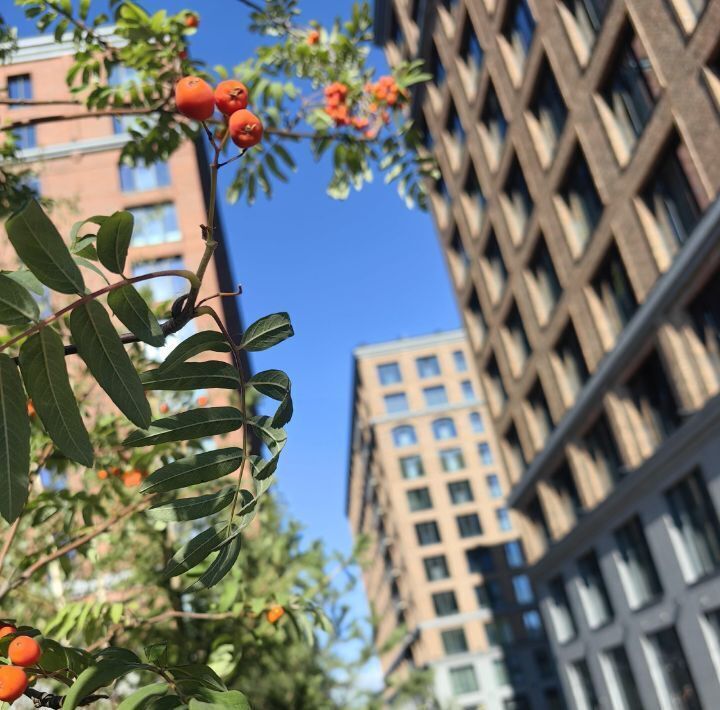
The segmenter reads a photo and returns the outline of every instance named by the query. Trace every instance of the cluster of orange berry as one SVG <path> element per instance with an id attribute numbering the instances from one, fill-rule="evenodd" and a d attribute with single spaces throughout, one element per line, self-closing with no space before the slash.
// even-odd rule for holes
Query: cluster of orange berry
<path id="1" fill-rule="evenodd" d="M 256 145 L 261 141 L 263 134 L 263 125 L 259 118 L 247 109 L 248 101 L 248 89 L 242 82 L 235 80 L 226 80 L 219 83 L 215 90 L 201 78 L 196 76 L 188 76 L 181 79 L 175 86 L 175 98 L 178 111 L 183 115 L 196 121 L 208 121 L 213 115 L 216 108 L 228 118 L 228 128 L 231 140 L 240 148 L 244 150 Z"/>
<path id="2" fill-rule="evenodd" d="M 11 665 L 0 665 L 0 701 L 12 703 L 23 695 L 29 683 L 25 668 L 36 665 L 43 654 L 39 644 L 31 637 L 23 635 L 17 635 L 9 644 L 7 655 Z M 0 621 L 0 638 L 17 634 L 17 628 L 11 624 Z"/>
<path id="3" fill-rule="evenodd" d="M 375 84 L 369 83 L 365 85 L 365 91 L 372 97 L 373 101 L 370 105 L 370 111 L 373 112 L 377 111 L 379 105 L 386 104 L 391 107 L 394 107 L 402 102 L 407 96 L 406 92 L 399 88 L 394 78 L 388 74 L 380 77 Z"/>
<path id="4" fill-rule="evenodd" d="M 350 112 L 350 108 L 346 102 L 348 95 L 348 88 L 345 84 L 338 82 L 334 82 L 324 89 L 325 99 L 325 111 L 335 122 L 336 126 L 346 126 L 351 125 L 360 130 L 366 129 L 369 124 L 369 118 L 358 116 L 351 116 Z"/>
<path id="5" fill-rule="evenodd" d="M 266 617 L 269 623 L 274 624 L 286 613 L 283 607 L 278 605 L 275 605 L 269 609 L 266 613 Z"/>
<path id="6" fill-rule="evenodd" d="M 122 481 L 125 487 L 132 488 L 139 486 L 146 477 L 148 473 L 137 469 L 122 470 L 120 467 L 112 467 L 109 469 L 100 469 L 97 474 L 100 480 L 106 480 L 111 476 L 121 478 Z"/>

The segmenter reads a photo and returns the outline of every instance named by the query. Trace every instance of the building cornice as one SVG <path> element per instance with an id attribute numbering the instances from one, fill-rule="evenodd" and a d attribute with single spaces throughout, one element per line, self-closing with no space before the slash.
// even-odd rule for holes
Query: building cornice
<path id="1" fill-rule="evenodd" d="M 88 154 L 115 150 L 123 148 L 131 138 L 127 133 L 123 133 L 66 143 L 26 149 L 18 152 L 18 160 L 30 163 L 65 158 L 77 154 Z"/>
<path id="2" fill-rule="evenodd" d="M 450 413 L 465 409 L 475 409 L 485 405 L 485 400 L 474 399 L 452 404 L 444 404 L 431 407 L 426 407 L 422 409 L 375 416 L 369 419 L 368 423 L 373 426 L 390 422 L 407 420 L 430 415 L 441 416 L 446 413 Z"/>
<path id="3" fill-rule="evenodd" d="M 12 65 L 53 59 L 73 54 L 76 48 L 72 31 L 64 33 L 59 43 L 51 34 L 19 39 L 16 44 L 16 49 L 7 59 L 6 64 Z M 108 26 L 94 29 L 95 34 L 104 39 L 114 46 L 121 46 L 126 42 L 116 35 L 114 26 Z"/>
<path id="4" fill-rule="evenodd" d="M 375 344 L 361 345 L 354 349 L 353 354 L 357 359 L 379 356 L 401 352 L 454 342 L 466 342 L 465 330 L 460 329 L 449 331 L 442 331 L 437 333 L 407 337 Z"/>

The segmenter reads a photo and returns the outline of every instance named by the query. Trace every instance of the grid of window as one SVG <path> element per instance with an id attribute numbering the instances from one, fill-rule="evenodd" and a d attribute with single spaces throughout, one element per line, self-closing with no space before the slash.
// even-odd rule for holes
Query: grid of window
<path id="1" fill-rule="evenodd" d="M 574 638 L 577 634 L 577 626 L 575 620 L 567 595 L 562 577 L 557 577 L 550 582 L 548 586 L 549 595 L 548 600 L 548 605 L 550 612 L 550 616 L 558 642 L 562 644 L 566 643 Z"/>
<path id="2" fill-rule="evenodd" d="M 500 299 L 504 291 L 508 277 L 508 273 L 505 264 L 495 232 L 491 230 L 488 236 L 485 248 L 481 256 L 481 263 L 486 273 L 486 284 L 489 291 L 491 299 L 496 302 Z"/>
<path id="3" fill-rule="evenodd" d="M 528 264 L 527 271 L 527 279 L 530 289 L 533 303 L 537 311 L 538 318 L 544 323 L 551 315 L 562 293 L 562 289 L 549 251 L 544 237 L 541 235 Z"/>
<path id="4" fill-rule="evenodd" d="M 444 440 L 457 437 L 456 427 L 452 418 L 447 417 L 435 420 L 432 424 L 433 435 L 436 440 Z"/>
<path id="5" fill-rule="evenodd" d="M 583 659 L 570 664 L 568 668 L 574 697 L 577 706 L 577 710 L 594 710 L 600 707 L 598 699 L 587 662 Z"/>
<path id="6" fill-rule="evenodd" d="M 402 381 L 402 377 L 399 363 L 393 362 L 391 363 L 386 363 L 378 365 L 377 370 L 379 381 L 384 386 L 399 383 Z"/>
<path id="7" fill-rule="evenodd" d="M 509 567 L 514 568 L 525 566 L 525 559 L 521 543 L 517 539 L 509 542 L 505 543 L 504 547 L 505 551 L 506 561 Z"/>
<path id="8" fill-rule="evenodd" d="M 158 162 L 150 165 L 140 164 L 132 166 L 121 164 L 119 168 L 121 188 L 123 192 L 137 192 L 150 190 L 168 186 L 170 183 L 170 176 L 167 163 L 163 162 Z"/>
<path id="9" fill-rule="evenodd" d="M 484 52 L 482 48 L 469 16 L 466 20 L 460 47 L 460 54 L 471 74 L 471 79 L 476 79 L 484 62 Z"/>
<path id="10" fill-rule="evenodd" d="M 32 100 L 33 96 L 32 79 L 30 74 L 24 74 L 7 77 L 7 95 L 10 100 L 21 101 Z M 10 109 L 19 108 L 18 104 L 10 104 Z"/>
<path id="11" fill-rule="evenodd" d="M 464 630 L 462 627 L 452 629 L 448 629 L 441 632 L 441 636 L 444 650 L 447 655 L 457 654 L 466 652 L 468 648 L 467 642 Z"/>
<path id="12" fill-rule="evenodd" d="M 554 427 L 553 422 L 544 392 L 539 379 L 532 387 L 527 396 L 527 403 L 535 425 L 535 429 L 541 443 L 541 447 L 552 431 Z"/>
<path id="13" fill-rule="evenodd" d="M 387 413 L 398 413 L 407 411 L 409 406 L 406 393 L 393 393 L 391 394 L 384 395 L 385 408 Z"/>
<path id="14" fill-rule="evenodd" d="M 622 710 L 643 710 L 643 704 L 640 698 L 631 665 L 624 646 L 618 646 L 604 651 L 603 658 L 611 697 L 615 706 Z"/>
<path id="15" fill-rule="evenodd" d="M 394 446 L 399 448 L 413 445 L 417 443 L 417 436 L 414 427 L 411 425 L 400 425 L 392 429 L 392 435 Z"/>
<path id="16" fill-rule="evenodd" d="M 583 512 L 583 504 L 572 473 L 567 463 L 563 463 L 557 471 L 552 476 L 548 481 L 559 502 L 566 517 L 568 522 L 574 524 Z"/>
<path id="17" fill-rule="evenodd" d="M 425 558 L 423 562 L 427 579 L 429 581 L 435 581 L 448 578 L 450 576 L 447 561 L 444 555 L 439 555 L 431 557 Z"/>
<path id="18" fill-rule="evenodd" d="M 614 536 L 617 548 L 619 574 L 630 608 L 637 609 L 651 602 L 662 594 L 662 589 L 655 565 L 643 531 L 641 520 L 635 517 L 614 532 Z"/>
<path id="19" fill-rule="evenodd" d="M 479 573 L 486 574 L 494 572 L 495 568 L 495 564 L 491 548 L 481 547 L 477 547 L 465 551 L 466 557 L 470 573 Z"/>
<path id="20" fill-rule="evenodd" d="M 476 237 L 481 230 L 486 212 L 487 202 L 479 182 L 477 173 L 472 162 L 470 162 L 464 187 L 464 191 L 470 206 L 470 217 L 474 228 L 473 233 Z"/>
<path id="21" fill-rule="evenodd" d="M 534 596 L 529 578 L 525 575 L 519 575 L 512 578 L 513 589 L 517 603 L 523 605 L 534 603 Z"/>
<path id="22" fill-rule="evenodd" d="M 501 107 L 497 94 L 492 83 L 489 83 L 481 115 L 481 123 L 484 133 L 485 150 L 487 151 L 490 162 L 494 167 L 497 167 L 507 131 L 508 124 Z"/>
<path id="23" fill-rule="evenodd" d="M 469 480 L 462 480 L 464 481 L 459 481 L 448 483 L 448 491 L 452 504 L 456 505 L 471 502 L 475 499 L 474 498 Z"/>
<path id="24" fill-rule="evenodd" d="M 710 363 L 720 380 L 720 270 L 717 270 L 710 278 L 704 287 L 686 307 L 696 336 L 708 357 Z"/>
<path id="25" fill-rule="evenodd" d="M 442 470 L 446 472 L 452 472 L 461 470 L 465 468 L 465 461 L 461 448 L 452 448 L 450 449 L 446 449 L 439 452 Z"/>
<path id="26" fill-rule="evenodd" d="M 450 243 L 451 261 L 454 275 L 456 280 L 459 284 L 463 284 L 469 271 L 470 265 L 470 258 L 464 246 L 462 238 L 457 227 L 454 232 Z"/>
<path id="27" fill-rule="evenodd" d="M 702 708 L 680 639 L 674 627 L 669 627 L 648 637 L 649 647 L 649 661 L 657 692 L 662 696 L 663 707 L 680 707 L 684 710 L 702 710 Z M 682 705 L 676 704 L 681 699 Z"/>
<path id="28" fill-rule="evenodd" d="M 449 669 L 449 676 L 453 694 L 456 696 L 472 693 L 479 690 L 478 680 L 473 666 L 468 665 Z"/>
<path id="29" fill-rule="evenodd" d="M 531 45 L 535 27 L 535 22 L 527 0 L 516 0 L 509 6 L 502 32 L 511 47 L 516 64 L 515 70 L 516 84 L 522 72 L 525 60 Z"/>
<path id="30" fill-rule="evenodd" d="M 434 356 L 427 356 L 416 359 L 416 364 L 418 376 L 422 379 L 439 376 L 441 372 L 438 357 Z"/>
<path id="31" fill-rule="evenodd" d="M 586 61 L 594 44 L 596 36 L 599 32 L 611 0 L 562 0 L 563 5 L 567 8 L 577 32 L 582 37 L 583 48 L 576 47 L 577 50 L 581 50 L 581 60 Z"/>
<path id="32" fill-rule="evenodd" d="M 616 245 L 613 242 L 600 264 L 590 284 L 597 301 L 601 306 L 613 336 L 617 336 L 627 324 L 637 309 L 638 304 L 623 261 Z"/>
<path id="33" fill-rule="evenodd" d="M 438 543 L 441 541 L 440 533 L 437 524 L 433 521 L 428 521 L 430 522 L 419 523 L 415 525 L 416 534 L 419 545 L 423 546 Z"/>
<path id="34" fill-rule="evenodd" d="M 134 219 L 134 230 L 132 240 L 132 246 L 137 247 L 179 241 L 181 237 L 178 225 L 175 207 L 171 202 L 128 209 Z"/>
<path id="35" fill-rule="evenodd" d="M 491 449 L 489 443 L 485 442 L 480 442 L 478 445 L 478 452 L 482 465 L 492 465 L 494 461 Z"/>
<path id="36" fill-rule="evenodd" d="M 23 126 L 13 129 L 12 133 L 15 139 L 15 143 L 18 150 L 25 150 L 33 148 L 37 146 L 36 128 L 33 124 L 29 126 Z"/>
<path id="37" fill-rule="evenodd" d="M 508 347 L 508 357 L 516 377 L 521 373 L 526 362 L 530 355 L 530 346 L 521 316 L 516 304 L 513 304 L 504 325 L 504 333 Z"/>
<path id="38" fill-rule="evenodd" d="M 471 380 L 465 380 L 461 382 L 461 388 L 463 399 L 467 401 L 471 402 L 475 400 L 475 394 L 473 386 Z"/>
<path id="39" fill-rule="evenodd" d="M 414 456 L 401 457 L 400 462 L 401 471 L 403 479 L 414 479 L 422 477 L 425 475 L 424 467 L 420 455 L 412 455 Z"/>
<path id="40" fill-rule="evenodd" d="M 466 372 L 468 368 L 467 363 L 465 356 L 463 352 L 458 350 L 453 352 L 453 360 L 455 368 L 457 372 Z"/>
<path id="41" fill-rule="evenodd" d="M 437 616 L 447 616 L 457 613 L 459 609 L 454 591 L 451 590 L 442 592 L 434 593 L 432 596 L 433 605 Z"/>
<path id="42" fill-rule="evenodd" d="M 597 557 L 594 552 L 590 552 L 577 561 L 579 576 L 579 593 L 590 629 L 595 629 L 609 622 L 613 617 L 613 610 Z"/>
<path id="43" fill-rule="evenodd" d="M 457 110 L 455 104 L 452 104 L 449 111 L 446 124 L 446 130 L 454 142 L 457 149 L 461 149 L 465 142 L 466 136 L 464 127 Z"/>
<path id="44" fill-rule="evenodd" d="M 485 429 L 484 422 L 482 416 L 479 412 L 471 412 L 469 416 L 470 425 L 473 433 L 484 433 Z"/>
<path id="45" fill-rule="evenodd" d="M 574 398 L 575 398 L 589 377 L 589 374 L 583 353 L 574 328 L 570 321 L 555 346 L 555 353 L 558 359 L 565 382 Z"/>
<path id="46" fill-rule="evenodd" d="M 583 442 L 586 452 L 590 457 L 596 473 L 605 481 L 608 489 L 617 483 L 622 476 L 624 471 L 623 462 L 619 452 L 611 429 L 606 416 L 603 413 L 583 437 Z"/>
<path id="47" fill-rule="evenodd" d="M 443 385 L 439 385 L 422 389 L 426 405 L 427 407 L 440 406 L 448 403 L 447 391 Z"/>
<path id="48" fill-rule="evenodd" d="M 488 383 L 488 392 L 495 408 L 500 411 L 507 401 L 507 394 L 495 355 L 493 354 L 488 361 L 485 370 L 486 376 Z"/>
<path id="49" fill-rule="evenodd" d="M 506 508 L 501 508 L 496 510 L 496 517 L 498 524 L 498 526 L 501 531 L 508 531 L 512 530 L 512 525 L 508 509 Z"/>
<path id="50" fill-rule="evenodd" d="M 478 514 L 472 513 L 467 515 L 457 516 L 456 520 L 458 528 L 458 532 L 461 538 L 466 538 L 481 535 L 482 533 L 482 528 Z"/>
<path id="51" fill-rule="evenodd" d="M 567 119 L 567 108 L 548 60 L 544 60 L 529 107 L 531 114 L 534 119 L 535 139 L 539 149 L 541 160 L 545 166 L 550 164 Z"/>
<path id="52" fill-rule="evenodd" d="M 515 157 L 504 185 L 504 203 L 506 219 L 513 239 L 517 244 L 522 241 L 533 207 L 533 202 L 521 167 L 517 157 Z"/>
<path id="53" fill-rule="evenodd" d="M 502 488 L 500 484 L 498 476 L 495 474 L 490 474 L 486 476 L 486 480 L 488 491 L 490 497 L 495 499 L 502 498 L 503 494 Z"/>
<path id="54" fill-rule="evenodd" d="M 412 512 L 424 510 L 432 508 L 432 502 L 429 489 L 425 487 L 425 488 L 410 490 L 406 492 L 409 507 Z"/>

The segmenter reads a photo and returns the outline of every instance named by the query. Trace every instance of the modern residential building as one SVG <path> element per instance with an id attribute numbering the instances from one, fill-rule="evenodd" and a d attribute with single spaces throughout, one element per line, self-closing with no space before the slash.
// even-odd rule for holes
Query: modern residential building
<path id="1" fill-rule="evenodd" d="M 347 501 L 347 512 L 354 536 L 368 535 L 370 564 L 363 573 L 367 594 L 379 621 L 377 644 L 385 677 L 404 678 L 415 668 L 432 668 L 436 698 L 442 708 L 558 708 L 559 690 L 515 525 L 505 502 L 509 484 L 470 362 L 471 354 L 464 331 L 453 331 L 359 347 L 354 351 L 353 416 Z M 384 650 L 389 640 L 403 635 L 399 628 L 407 631 L 397 643 Z"/>
<path id="2" fill-rule="evenodd" d="M 510 504 L 518 511 L 525 550 L 569 705 L 574 708 L 716 708 L 720 697 L 720 299 L 720 1 L 707 0 L 376 0 L 376 35 L 391 62 L 422 56 L 434 80 L 414 95 L 413 110 L 443 175 L 433 188 L 432 208 L 472 344 L 472 362 L 480 375 L 511 483 Z"/>

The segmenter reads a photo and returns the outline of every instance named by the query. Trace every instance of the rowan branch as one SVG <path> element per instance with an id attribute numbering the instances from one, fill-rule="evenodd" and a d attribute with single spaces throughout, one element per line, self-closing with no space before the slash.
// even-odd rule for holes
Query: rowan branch
<path id="1" fill-rule="evenodd" d="M 55 695 L 51 693 L 47 693 L 36 690 L 33 688 L 27 688 L 24 694 L 31 699 L 35 708 L 48 708 L 52 710 L 61 710 L 66 696 Z M 80 707 L 90 705 L 100 700 L 108 699 L 109 696 L 103 695 L 91 695 L 80 700 L 76 705 Z"/>
<path id="2" fill-rule="evenodd" d="M 0 105 L 17 106 L 34 106 L 57 105 L 82 105 L 82 102 L 78 99 L 24 99 L 0 98 Z"/>
<path id="3" fill-rule="evenodd" d="M 92 38 L 100 47 L 114 57 L 117 56 L 117 49 L 110 44 L 96 33 L 93 29 L 88 26 L 71 12 L 67 12 L 63 7 L 52 0 L 45 0 L 46 4 L 55 12 L 65 18 L 88 36 Z"/>

